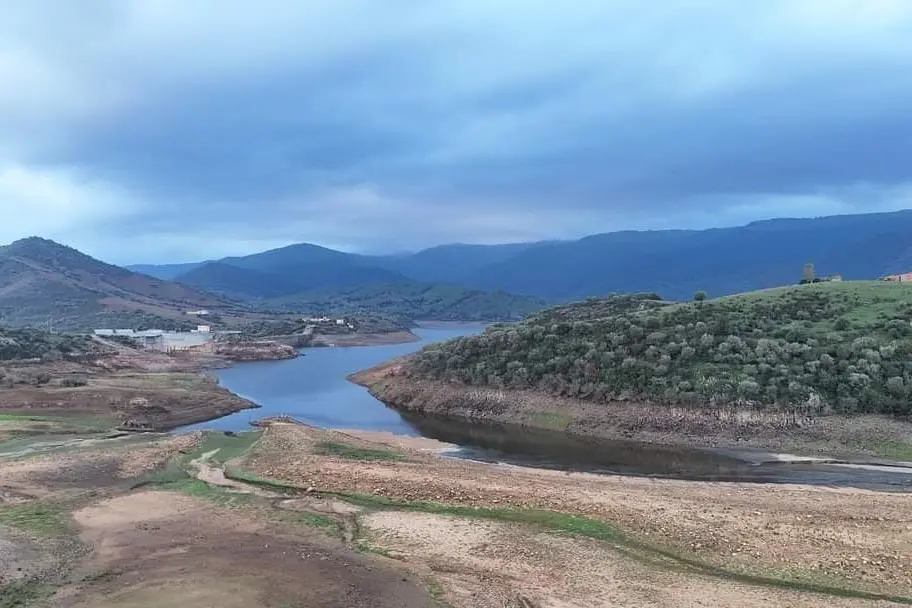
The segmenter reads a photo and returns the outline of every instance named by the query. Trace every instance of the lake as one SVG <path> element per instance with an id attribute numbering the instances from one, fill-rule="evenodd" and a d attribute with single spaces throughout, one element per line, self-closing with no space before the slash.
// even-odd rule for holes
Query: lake
<path id="1" fill-rule="evenodd" d="M 302 349 L 303 356 L 296 359 L 245 363 L 215 372 L 222 386 L 262 406 L 258 409 L 243 411 L 215 420 L 190 426 L 184 429 L 246 430 L 251 421 L 267 416 L 285 414 L 310 424 L 321 427 L 387 431 L 402 434 L 416 435 L 417 431 L 397 413 L 372 397 L 367 390 L 346 380 L 348 374 L 368 368 L 393 358 L 417 351 L 427 344 L 482 332 L 481 326 L 452 326 L 439 328 L 422 327 L 413 331 L 422 341 L 404 344 L 360 347 L 327 347 Z"/>

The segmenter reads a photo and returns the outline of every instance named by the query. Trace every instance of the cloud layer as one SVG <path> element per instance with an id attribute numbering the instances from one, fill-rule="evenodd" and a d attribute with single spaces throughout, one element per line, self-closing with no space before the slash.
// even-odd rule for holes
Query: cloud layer
<path id="1" fill-rule="evenodd" d="M 36 0 L 12 3 L 0 24 L 0 226 L 0 242 L 35 233 L 57 238 L 116 262 L 198 259 L 305 241 L 355 250 L 400 250 L 454 241 L 491 242 L 574 236 L 618 229 L 731 225 L 766 217 L 873 211 L 912 207 L 912 118 L 906 106 L 912 95 L 912 5 L 904 0 L 671 0 L 653 6 L 632 0 L 582 0 L 564 5 L 535 0 L 431 0 L 339 0 L 235 2 L 159 0 L 88 0 L 74 4 Z"/>

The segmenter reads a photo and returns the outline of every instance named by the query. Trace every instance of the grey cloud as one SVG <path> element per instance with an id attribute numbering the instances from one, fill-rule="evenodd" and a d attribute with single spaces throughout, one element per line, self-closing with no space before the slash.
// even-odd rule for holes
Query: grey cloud
<path id="1" fill-rule="evenodd" d="M 763 199 L 775 213 L 860 210 L 902 204 L 902 198 L 881 201 L 912 181 L 906 160 L 912 153 L 912 120 L 904 107 L 912 92 L 912 6 L 878 0 L 861 4 L 796 0 L 756 3 L 680 0 L 649 11 L 633 0 L 576 3 L 559 8 L 546 2 L 392 2 L 381 5 L 359 0 L 297 4 L 266 0 L 227 12 L 205 3 L 92 1 L 89 8 L 52 22 L 38 19 L 40 8 L 14 10 L 13 29 L 0 30 L 14 60 L 1 68 L 24 83 L 17 91 L 0 93 L 0 166 L 26 166 L 37 175 L 65 170 L 73 188 L 83 179 L 123 197 L 123 213 L 102 224 L 92 212 L 94 242 L 110 243 L 119 226 L 148 231 L 174 243 L 174 255 L 184 255 L 194 233 L 222 235 L 218 249 L 307 240 L 359 249 L 429 245 L 435 242 L 561 237 L 603 230 L 664 225 L 649 214 L 693 225 L 719 216 L 742 222 L 764 216 Z M 90 195 L 73 198 L 89 206 Z"/>

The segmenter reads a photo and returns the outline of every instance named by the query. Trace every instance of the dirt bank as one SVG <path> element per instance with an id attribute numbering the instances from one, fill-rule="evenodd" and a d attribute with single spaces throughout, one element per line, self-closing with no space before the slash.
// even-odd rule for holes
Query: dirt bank
<path id="1" fill-rule="evenodd" d="M 835 415 L 804 418 L 782 413 L 719 408 L 686 408 L 631 401 L 599 403 L 550 396 L 531 391 L 491 389 L 420 379 L 408 376 L 401 359 L 351 375 L 349 379 L 369 389 L 372 395 L 389 406 L 414 413 L 453 417 L 479 422 L 507 423 L 609 439 L 625 439 L 665 445 L 759 449 L 843 457 L 874 456 L 903 460 L 912 457 L 912 423 L 883 416 L 865 415 L 848 417 Z"/>
<path id="2" fill-rule="evenodd" d="M 214 378 L 204 375 L 202 370 L 210 364 L 225 361 L 185 354 L 176 357 L 121 347 L 111 355 L 80 362 L 67 361 L 30 363 L 9 361 L 0 365 L 0 413 L 20 417 L 68 418 L 70 423 L 62 423 L 65 427 L 76 419 L 98 431 L 115 428 L 135 430 L 167 430 L 188 424 L 197 423 L 258 406 L 219 386 Z M 0 440 L 25 433 L 28 429 L 9 429 L 10 421 L 0 422 Z M 46 426 L 53 426 L 54 420 L 45 420 Z M 43 431 L 51 435 L 55 429 L 49 428 Z"/>

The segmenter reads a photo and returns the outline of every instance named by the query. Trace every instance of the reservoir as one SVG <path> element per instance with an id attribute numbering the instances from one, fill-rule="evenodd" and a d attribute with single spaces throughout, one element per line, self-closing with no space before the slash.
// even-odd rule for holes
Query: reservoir
<path id="1" fill-rule="evenodd" d="M 321 427 L 387 431 L 400 434 L 416 435 L 417 431 L 396 412 L 372 397 L 367 390 L 346 380 L 348 375 L 396 357 L 415 352 L 427 344 L 481 332 L 482 326 L 454 326 L 441 328 L 422 327 L 412 331 L 421 338 L 420 342 L 391 345 L 351 347 L 323 347 L 302 349 L 302 357 L 287 360 L 244 363 L 215 372 L 222 386 L 262 406 L 258 409 L 239 412 L 219 419 L 187 427 L 188 429 L 247 430 L 251 421 L 267 416 L 288 415 L 312 425 Z"/>
<path id="2" fill-rule="evenodd" d="M 404 344 L 360 347 L 330 347 L 302 349 L 302 357 L 289 360 L 245 363 L 215 372 L 222 386 L 262 406 L 179 430 L 206 429 L 238 431 L 250 429 L 250 422 L 266 416 L 289 415 L 305 423 L 324 428 L 370 430 L 431 437 L 460 447 L 450 455 L 469 459 L 571 471 L 698 480 L 786 483 L 858 487 L 894 491 L 912 491 L 912 468 L 868 466 L 863 467 L 807 462 L 781 462 L 748 451 L 695 449 L 581 437 L 565 433 L 507 425 L 485 424 L 400 413 L 372 397 L 365 388 L 347 381 L 347 375 L 418 350 L 427 344 L 482 332 L 480 326 L 455 326 L 440 328 L 423 327 L 413 331 L 422 341 Z"/>

